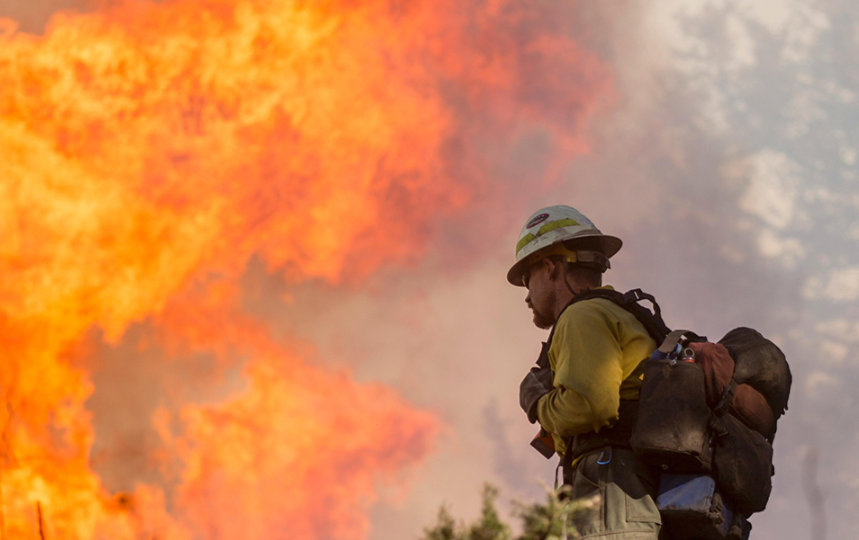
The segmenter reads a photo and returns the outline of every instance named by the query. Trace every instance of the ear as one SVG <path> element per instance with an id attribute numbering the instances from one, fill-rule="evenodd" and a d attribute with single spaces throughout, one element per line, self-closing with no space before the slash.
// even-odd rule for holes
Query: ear
<path id="1" fill-rule="evenodd" d="M 556 261 L 549 258 L 545 258 L 544 260 L 548 266 L 550 279 L 554 280 L 562 276 L 565 269 L 565 266 L 563 262 Z"/>

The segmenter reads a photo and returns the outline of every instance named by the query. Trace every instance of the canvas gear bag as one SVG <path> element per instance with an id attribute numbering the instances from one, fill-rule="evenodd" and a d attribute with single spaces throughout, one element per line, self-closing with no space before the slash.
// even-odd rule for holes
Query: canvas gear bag
<path id="1" fill-rule="evenodd" d="M 644 375 L 639 397 L 638 417 L 630 438 L 630 446 L 647 461 L 666 471 L 681 473 L 697 473 L 711 470 L 712 456 L 710 421 L 714 410 L 708 405 L 705 373 L 698 364 L 681 357 L 691 339 L 704 339 L 690 332 L 671 332 L 649 359 L 644 361 Z"/>

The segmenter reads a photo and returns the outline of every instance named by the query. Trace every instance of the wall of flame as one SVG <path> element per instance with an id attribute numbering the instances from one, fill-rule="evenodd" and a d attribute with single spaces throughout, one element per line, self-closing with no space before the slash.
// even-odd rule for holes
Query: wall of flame
<path id="1" fill-rule="evenodd" d="M 0 338 L 3 345 L 0 478 L 0 538 L 365 538 L 377 481 L 392 479 L 430 452 L 440 423 L 432 412 L 417 409 L 388 387 L 353 381 L 347 373 L 319 367 L 309 346 L 272 337 L 268 325 L 242 308 L 241 277 L 253 257 L 291 284 L 317 280 L 352 288 L 379 268 L 419 259 L 435 223 L 457 217 L 477 197 L 493 196 L 490 162 L 512 145 L 523 124 L 553 131 L 559 156 L 587 151 L 582 127 L 610 88 L 598 60 L 569 40 L 550 8 L 497 0 L 467 7 L 457 2 L 178 0 L 157 3 L 119 2 L 89 14 L 56 14 L 41 37 L 16 31 L 14 21 L 0 18 Z M 89 407 L 102 344 L 120 347 L 134 324 L 147 326 L 147 341 L 120 360 L 135 368 L 183 372 L 182 360 L 201 353 L 212 359 L 207 368 L 236 382 L 220 400 L 177 403 L 165 388 L 137 389 L 162 402 L 151 416 L 130 419 L 133 428 L 154 432 L 158 442 L 145 456 L 159 481 L 142 474 L 132 493 L 112 494 L 92 465 L 93 419 L 122 402 Z M 140 368 L 147 350 L 163 351 L 163 359 Z M 172 377 L 170 384 L 192 386 L 208 379 Z M 120 451 L 109 467 L 125 467 Z M 550 167 L 532 182 L 551 179 Z"/>

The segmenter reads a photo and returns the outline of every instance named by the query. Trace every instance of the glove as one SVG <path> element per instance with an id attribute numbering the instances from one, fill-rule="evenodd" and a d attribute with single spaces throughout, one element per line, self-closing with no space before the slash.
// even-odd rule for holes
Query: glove
<path id="1" fill-rule="evenodd" d="M 540 398 L 552 390 L 553 374 L 550 368 L 533 367 L 527 374 L 520 385 L 520 405 L 526 413 L 528 418 L 531 423 L 537 422 L 537 404 Z"/>
<path id="2" fill-rule="evenodd" d="M 543 343 L 542 350 L 537 362 L 538 365 L 532 368 L 525 377 L 520 385 L 520 405 L 525 412 L 530 422 L 534 424 L 537 420 L 537 404 L 540 398 L 553 389 L 553 380 L 554 376 L 548 361 L 548 348 L 546 343 Z"/>

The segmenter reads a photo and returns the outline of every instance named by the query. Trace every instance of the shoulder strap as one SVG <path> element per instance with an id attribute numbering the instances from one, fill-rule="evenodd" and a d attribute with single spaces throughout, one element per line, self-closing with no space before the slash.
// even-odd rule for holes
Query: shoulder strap
<path id="1" fill-rule="evenodd" d="M 660 345 L 671 331 L 662 319 L 660 307 L 653 296 L 638 289 L 633 289 L 625 293 L 621 293 L 608 289 L 593 289 L 576 295 L 567 306 L 582 301 L 594 298 L 603 298 L 611 301 L 631 313 L 644 327 L 652 338 Z M 646 300 L 652 304 L 653 311 L 638 302 Z"/>
<path id="2" fill-rule="evenodd" d="M 564 308 L 558 316 L 558 320 L 567 308 L 578 302 L 596 298 L 603 298 L 611 301 L 631 313 L 644 327 L 647 332 L 656 342 L 658 346 L 663 343 L 671 331 L 664 322 L 661 316 L 661 309 L 653 296 L 639 289 L 635 289 L 622 293 L 609 289 L 592 289 L 576 295 Z M 553 325 L 548 338 L 543 344 L 543 349 L 541 353 L 541 360 L 545 355 L 545 362 L 548 366 L 548 351 L 553 339 L 556 326 Z M 640 304 L 640 300 L 648 300 L 653 305 L 653 311 Z M 644 368 L 643 361 L 632 375 L 640 376 Z M 689 331 L 677 330 L 678 336 Z"/>

